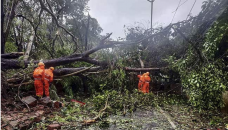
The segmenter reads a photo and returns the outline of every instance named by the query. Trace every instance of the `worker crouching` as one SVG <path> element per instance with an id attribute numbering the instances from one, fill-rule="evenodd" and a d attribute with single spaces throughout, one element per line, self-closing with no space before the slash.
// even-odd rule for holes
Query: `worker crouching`
<path id="1" fill-rule="evenodd" d="M 45 86 L 44 87 L 45 91 L 45 95 L 49 98 L 49 86 L 50 84 L 53 80 L 53 75 L 54 67 L 50 67 L 49 69 L 45 69 L 45 73 L 44 76 L 45 74 L 44 82 Z"/>
<path id="2" fill-rule="evenodd" d="M 34 80 L 34 84 L 36 92 L 36 96 L 39 98 L 41 98 L 43 95 L 43 90 L 44 84 L 43 86 L 44 76 L 45 66 L 43 62 L 39 62 L 41 63 L 38 63 L 38 67 L 34 70 L 33 76 L 35 81 Z"/>

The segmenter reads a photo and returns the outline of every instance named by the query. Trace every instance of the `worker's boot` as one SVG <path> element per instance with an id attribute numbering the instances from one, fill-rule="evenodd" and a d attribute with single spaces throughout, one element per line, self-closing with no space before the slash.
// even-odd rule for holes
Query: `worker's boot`
<path id="1" fill-rule="evenodd" d="M 39 101 L 46 102 L 50 102 L 51 100 L 49 96 L 45 97 L 44 97 Z"/>
<path id="2" fill-rule="evenodd" d="M 38 100 L 42 99 L 42 96 L 38 95 L 37 94 L 35 98 Z"/>
<path id="3" fill-rule="evenodd" d="M 47 96 L 46 99 L 49 100 L 50 100 L 50 96 Z"/>
<path id="4" fill-rule="evenodd" d="M 47 96 L 43 98 L 44 100 L 49 101 L 50 101 L 50 97 L 48 96 Z"/>

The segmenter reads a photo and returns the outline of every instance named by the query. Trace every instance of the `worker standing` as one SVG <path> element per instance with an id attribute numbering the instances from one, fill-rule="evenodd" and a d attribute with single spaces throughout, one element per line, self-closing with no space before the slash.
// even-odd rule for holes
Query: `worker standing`
<path id="1" fill-rule="evenodd" d="M 138 90 L 141 91 L 142 91 L 142 88 L 145 81 L 144 76 L 145 75 L 137 75 L 138 79 L 139 77 Z"/>
<path id="2" fill-rule="evenodd" d="M 44 76 L 45 74 L 44 82 L 45 86 L 44 87 L 45 91 L 45 95 L 49 98 L 50 98 L 49 95 L 49 86 L 50 84 L 53 80 L 53 75 L 54 67 L 50 67 L 49 69 L 45 69 L 45 73 Z"/>
<path id="3" fill-rule="evenodd" d="M 38 66 L 34 71 L 33 75 L 35 82 L 34 80 L 35 91 L 36 89 L 36 94 L 37 98 L 42 98 L 43 94 L 43 90 L 44 84 L 43 86 L 44 78 L 44 74 L 45 68 L 44 68 L 45 66 L 43 62 L 39 62 L 38 65 Z"/>
<path id="4" fill-rule="evenodd" d="M 145 72 L 147 73 L 144 73 L 144 77 L 145 83 L 143 84 L 142 91 L 144 93 L 149 93 L 149 83 L 151 80 L 151 78 L 149 76 L 149 72 Z"/>

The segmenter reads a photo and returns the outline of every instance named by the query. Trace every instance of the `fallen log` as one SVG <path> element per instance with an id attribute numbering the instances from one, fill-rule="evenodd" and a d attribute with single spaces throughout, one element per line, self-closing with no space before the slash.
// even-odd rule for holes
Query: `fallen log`
<path id="1" fill-rule="evenodd" d="M 159 71 L 162 69 L 160 68 L 135 68 L 125 67 L 124 69 L 127 71 L 139 72 L 140 71 Z"/>
<path id="2" fill-rule="evenodd" d="M 80 71 L 86 69 L 86 72 L 96 72 L 100 69 L 102 68 L 100 67 L 90 67 L 92 68 L 88 67 L 81 67 L 79 68 L 66 68 L 58 69 L 54 70 L 54 79 L 56 75 L 57 76 L 61 76 L 69 74 Z"/>
<path id="3" fill-rule="evenodd" d="M 72 68 L 66 68 L 58 69 L 54 70 L 54 80 L 56 80 L 56 78 L 62 78 L 68 76 L 77 75 L 81 73 L 86 71 L 88 74 L 91 73 L 98 73 L 96 72 L 102 68 L 102 67 L 98 66 L 100 67 L 88 67 Z M 134 72 L 138 72 L 142 71 L 140 72 L 153 71 L 159 71 L 162 69 L 160 68 L 136 68 L 124 67 L 126 68 L 122 68 L 126 70 L 127 71 Z M 8 81 L 6 82 L 11 83 L 7 85 L 13 87 L 17 87 L 21 84 L 15 84 L 15 83 L 20 81 L 24 78 L 22 77 L 16 77 L 12 78 L 6 80 Z M 29 81 L 29 82 L 22 83 L 22 85 L 28 85 L 33 83 L 33 81 Z M 32 74 L 30 74 L 28 75 L 31 76 L 24 80 L 28 80 L 32 78 Z"/>
<path id="4" fill-rule="evenodd" d="M 82 61 L 96 65 L 101 66 L 107 66 L 108 64 L 108 63 L 104 61 L 100 61 L 90 58 L 89 55 L 93 54 L 93 53 L 102 49 L 109 48 L 111 48 L 117 45 L 129 45 L 136 44 L 140 43 L 145 40 L 151 38 L 164 32 L 169 30 L 170 29 L 172 25 L 169 25 L 160 32 L 151 35 L 144 38 L 141 38 L 133 42 L 123 41 L 125 42 L 113 41 L 106 41 L 110 36 L 112 34 L 108 34 L 105 38 L 101 40 L 99 45 L 91 49 L 80 54 L 78 53 L 73 53 L 72 55 L 58 58 L 49 60 L 45 60 L 42 62 L 44 62 L 46 67 L 50 67 L 53 66 L 53 67 L 57 66 L 64 65 L 78 61 Z M 25 65 L 23 65 L 17 60 L 13 60 L 5 59 L 3 58 L 1 62 L 1 69 L 4 70 L 11 69 L 15 69 L 26 68 L 30 62 L 28 61 L 24 61 L 23 64 Z M 38 60 L 36 61 L 32 62 L 36 64 L 40 61 Z"/>
<path id="5" fill-rule="evenodd" d="M 60 78 L 73 75 L 78 75 L 78 74 L 86 71 L 87 72 L 96 72 L 100 69 L 102 68 L 100 67 L 81 67 L 79 68 L 66 68 L 58 69 L 54 70 L 54 80 L 59 80 L 59 78 Z M 19 81 L 23 80 L 23 76 L 19 77 L 19 76 L 15 77 L 14 77 L 7 79 L 7 82 L 11 84 L 8 84 L 9 86 L 14 87 L 19 86 L 19 84 L 14 84 L 17 82 L 21 82 Z M 34 74 L 30 73 L 25 80 L 25 81 L 33 79 L 33 75 Z M 27 85 L 32 83 L 34 82 L 27 82 L 25 83 L 21 84 L 23 85 Z"/>
<path id="6" fill-rule="evenodd" d="M 82 57 L 68 58 L 60 57 L 62 58 L 58 58 L 49 60 L 45 60 L 43 61 L 45 65 L 46 68 L 50 67 L 54 67 L 62 65 L 64 65 L 75 62 L 79 61 L 80 62 L 84 61 L 85 62 L 100 66 L 107 66 L 108 64 L 108 63 L 101 61 L 96 60 L 88 57 Z M 22 61 L 5 59 L 1 59 L 1 66 L 2 64 L 1 69 L 4 70 L 11 69 L 15 69 L 26 68 L 30 62 L 28 61 Z M 38 64 L 39 60 L 33 62 L 34 64 Z"/>
<path id="7" fill-rule="evenodd" d="M 99 45 L 85 52 L 80 54 L 76 53 L 69 56 L 62 57 L 49 60 L 44 60 L 45 67 L 52 67 L 69 64 L 78 61 L 82 61 L 96 65 L 101 66 L 106 66 L 109 64 L 106 62 L 100 61 L 90 58 L 89 55 L 93 53 L 102 49 L 109 48 L 110 48 L 116 45 L 116 44 L 120 44 L 122 43 L 105 44 L 105 40 L 110 37 L 111 34 L 110 34 L 103 39 L 102 39 Z M 25 61 L 11 60 L 3 58 L 2 57 L 1 64 L 1 69 L 4 70 L 11 69 L 15 69 L 26 68 L 30 62 L 31 61 Z M 36 64 L 40 61 L 38 60 L 32 62 L 35 64 Z"/>
<path id="8" fill-rule="evenodd" d="M 59 78 L 61 78 L 74 75 L 78 75 L 78 74 L 86 71 L 89 72 L 93 72 L 98 70 L 99 69 L 101 68 L 99 67 L 94 67 L 90 66 L 92 67 L 88 67 L 74 68 L 66 68 L 54 70 L 54 80 L 59 80 Z M 17 87 L 21 85 L 27 85 L 32 84 L 34 83 L 33 79 L 31 82 L 31 80 L 27 82 L 25 82 L 21 84 L 15 84 L 15 82 L 18 82 L 22 80 L 24 78 L 22 77 L 17 77 L 19 78 L 15 78 L 7 79 L 8 84 L 9 82 L 8 86 L 13 87 Z M 28 78 L 24 80 L 28 80 L 32 78 L 32 76 L 30 73 L 31 78 L 28 77 Z"/>
<path id="9" fill-rule="evenodd" d="M 78 71 L 68 74 L 57 77 L 60 78 L 70 76 L 71 76 L 81 73 L 90 69 L 93 65 L 89 67 L 81 70 L 79 71 Z"/>
<path id="10" fill-rule="evenodd" d="M 13 52 L 11 53 L 1 54 L 1 58 L 10 59 L 18 58 L 19 57 L 24 55 L 24 52 Z"/>

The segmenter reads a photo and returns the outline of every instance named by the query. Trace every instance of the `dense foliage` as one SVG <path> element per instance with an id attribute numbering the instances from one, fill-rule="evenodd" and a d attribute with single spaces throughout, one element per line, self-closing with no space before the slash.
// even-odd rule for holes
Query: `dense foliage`
<path id="1" fill-rule="evenodd" d="M 183 58 L 176 60 L 174 56 L 169 57 L 169 61 L 174 69 L 179 72 L 183 86 L 186 88 L 186 91 L 189 96 L 189 100 L 192 105 L 201 109 L 215 109 L 223 106 L 222 97 L 222 93 L 226 90 L 228 85 L 227 82 L 228 74 L 226 70 L 227 66 L 227 63 L 225 59 L 227 55 L 227 42 L 228 30 L 227 26 L 228 18 L 228 13 L 227 8 L 223 13 L 207 32 L 204 39 L 202 43 L 198 43 L 201 47 L 200 49 L 201 53 L 204 57 L 204 61 L 200 61 L 198 57 L 195 53 L 193 46 L 190 46 L 186 53 L 186 54 Z"/>

